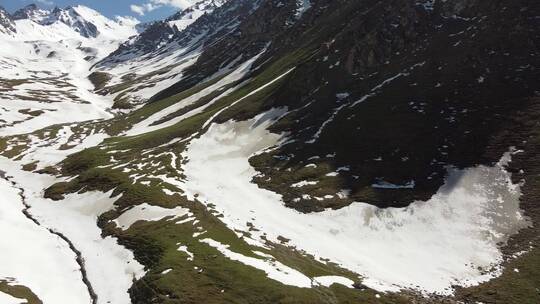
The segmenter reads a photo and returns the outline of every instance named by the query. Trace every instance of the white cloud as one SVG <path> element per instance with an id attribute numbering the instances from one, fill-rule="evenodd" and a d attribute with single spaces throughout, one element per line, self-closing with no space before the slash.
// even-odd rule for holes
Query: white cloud
<path id="1" fill-rule="evenodd" d="M 178 8 L 184 9 L 192 5 L 193 4 L 192 1 L 186 0 L 151 0 L 150 2 L 154 3 L 155 4 L 159 4 L 167 6 L 172 6 Z"/>
<path id="2" fill-rule="evenodd" d="M 131 4 L 130 7 L 131 11 L 141 16 L 148 12 L 150 12 L 161 7 L 166 6 L 170 6 L 181 9 L 184 9 L 192 5 L 192 1 L 188 0 L 150 0 L 147 2 L 139 5 Z"/>
<path id="3" fill-rule="evenodd" d="M 46 5 L 50 6 L 54 4 L 52 1 L 46 0 L 36 0 L 36 2 Z"/>
<path id="4" fill-rule="evenodd" d="M 141 16 L 143 16 L 145 13 L 144 8 L 142 6 L 134 5 L 130 5 L 130 7 L 131 11 Z"/>
<path id="5" fill-rule="evenodd" d="M 140 23 L 140 21 L 134 17 L 130 16 L 115 16 L 115 19 L 119 24 L 127 26 L 134 26 Z"/>

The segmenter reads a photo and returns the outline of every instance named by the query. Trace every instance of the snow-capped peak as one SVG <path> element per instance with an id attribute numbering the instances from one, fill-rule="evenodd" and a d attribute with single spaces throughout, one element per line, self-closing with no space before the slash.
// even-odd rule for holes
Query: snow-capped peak
<path id="1" fill-rule="evenodd" d="M 75 32 L 76 34 L 86 38 L 95 38 L 101 35 L 107 37 L 113 38 L 120 37 L 128 37 L 137 33 L 135 28 L 139 21 L 132 17 L 118 17 L 114 20 L 109 19 L 93 9 L 80 5 L 67 7 L 62 9 L 57 7 L 51 11 L 41 9 L 33 3 L 15 12 L 12 19 L 22 23 L 32 22 L 47 27 L 49 26 L 63 28 L 66 26 Z M 71 35 L 63 32 L 61 36 Z"/>
<path id="2" fill-rule="evenodd" d="M 90 38 L 91 37 L 98 37 L 99 31 L 95 24 L 91 21 L 84 18 L 78 12 L 74 7 L 69 7 L 65 9 L 55 8 L 50 16 L 44 20 L 43 20 L 42 24 L 47 25 L 52 24 L 56 22 L 61 22 L 67 25 L 84 37 Z"/>
<path id="3" fill-rule="evenodd" d="M 16 11 L 13 15 L 13 19 L 16 20 L 26 19 L 31 20 L 38 23 L 41 22 L 51 14 L 50 10 L 45 10 L 41 9 L 35 4 L 30 4 Z"/>
<path id="4" fill-rule="evenodd" d="M 170 26 L 175 26 L 180 32 L 186 28 L 200 17 L 204 15 L 210 13 L 215 9 L 223 5 L 228 0 L 202 0 L 195 3 L 191 6 L 185 9 L 178 12 L 166 20 Z"/>

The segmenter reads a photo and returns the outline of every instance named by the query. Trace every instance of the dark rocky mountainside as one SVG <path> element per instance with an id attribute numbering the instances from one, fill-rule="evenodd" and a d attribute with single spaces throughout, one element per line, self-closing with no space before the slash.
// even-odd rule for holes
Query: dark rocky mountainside
<path id="1" fill-rule="evenodd" d="M 24 7 L 18 10 L 13 13 L 13 19 L 18 20 L 25 19 L 29 19 L 36 20 L 43 17 L 43 12 L 47 12 L 46 11 L 39 9 L 37 5 L 35 4 L 31 4 L 29 5 Z"/>
<path id="2" fill-rule="evenodd" d="M 216 38 L 211 37 L 219 37 L 230 28 L 234 28 L 241 18 L 245 18 L 246 13 L 253 9 L 256 1 L 233 1 L 229 2 L 212 0 L 203 0 L 198 2 L 193 6 L 185 10 L 180 11 L 172 16 L 162 21 L 157 21 L 152 23 L 139 35 L 133 39 L 123 44 L 114 52 L 97 65 L 99 66 L 114 65 L 136 57 L 146 57 L 151 58 L 168 51 L 172 49 L 179 49 L 186 48 L 185 52 L 187 53 Z M 185 29 L 180 30 L 173 22 L 178 21 L 185 20 L 191 16 L 194 12 L 195 7 L 200 15 L 194 22 L 189 24 Z"/>
<path id="3" fill-rule="evenodd" d="M 11 33 L 16 31 L 13 21 L 12 17 L 4 8 L 0 6 L 0 32 L 5 33 Z"/>
<path id="4" fill-rule="evenodd" d="M 300 168 L 308 163 L 309 157 L 322 157 L 314 163 L 322 162 L 332 171 L 342 168 L 339 177 L 328 181 L 329 188 L 351 189 L 350 200 L 365 201 L 381 206 L 400 206 L 415 199 L 428 199 L 442 183 L 448 166 L 465 167 L 496 162 L 502 153 L 513 145 L 519 146 L 519 138 L 512 139 L 507 132 L 515 128 L 527 133 L 532 126 L 515 125 L 514 116 L 535 107 L 538 95 L 539 59 L 538 6 L 530 1 L 477 1 L 423 2 L 408 1 L 346 1 L 318 2 L 303 20 L 310 25 L 305 32 L 299 24 L 287 37 L 305 37 L 299 46 L 298 40 L 274 46 L 274 56 L 308 44 L 319 47 L 315 55 L 297 69 L 289 79 L 288 84 L 267 101 L 267 106 L 286 106 L 299 109 L 275 130 L 291 132 L 294 141 L 275 152 L 272 158 L 258 157 L 259 169 L 274 177 L 268 187 L 277 190 L 288 184 L 315 177 L 322 172 L 308 172 L 291 177 L 286 168 Z M 306 211 L 342 206 L 345 201 L 294 200 L 294 193 L 285 193 L 291 207 Z M 326 195 L 324 186 L 313 190 L 320 197 Z M 387 190 L 385 183 L 399 186 Z"/>
<path id="5" fill-rule="evenodd" d="M 262 186 L 281 193 L 290 207 L 306 212 L 342 207 L 353 201 L 363 201 L 382 207 L 402 207 L 415 200 L 429 198 L 442 185 L 448 167 L 464 168 L 481 164 L 492 164 L 511 146 L 519 146 L 519 141 L 506 135 L 515 128 L 526 133 L 527 129 L 512 118 L 536 105 L 538 93 L 539 39 L 539 7 L 534 1 L 412 1 L 406 0 L 382 1 L 329 1 L 317 0 L 301 17 L 297 16 L 299 1 L 263 1 L 251 14 L 246 14 L 246 1 L 230 1 L 214 13 L 200 19 L 185 31 L 173 35 L 177 41 L 187 41 L 203 28 L 224 28 L 223 21 L 231 19 L 230 11 L 242 17 L 234 17 L 236 23 L 229 32 L 218 31 L 204 40 L 204 50 L 197 62 L 186 71 L 183 80 L 151 99 L 158 100 L 185 90 L 215 73 L 222 67 L 240 56 L 248 58 L 267 48 L 254 75 L 262 72 L 276 61 L 296 56 L 302 59 L 284 84 L 251 109 L 239 109 L 242 114 L 222 115 L 221 122 L 231 118 L 244 119 L 270 107 L 287 107 L 292 111 L 273 130 L 290 133 L 290 142 L 271 153 L 252 158 L 252 164 L 263 173 L 257 180 Z M 290 185 L 309 179 L 321 181 L 316 185 L 303 188 L 310 196 L 298 194 Z M 335 193 L 345 189 L 347 196 L 319 199 Z M 312 162 L 317 168 L 305 168 Z M 271 175 L 271 182 L 264 181 Z"/>

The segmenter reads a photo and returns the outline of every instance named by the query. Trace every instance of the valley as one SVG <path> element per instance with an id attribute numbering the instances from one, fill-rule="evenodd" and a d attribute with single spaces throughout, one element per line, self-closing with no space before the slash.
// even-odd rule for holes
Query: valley
<path id="1" fill-rule="evenodd" d="M 449 0 L 445 1 L 297 0 L 201 0 L 165 19 L 142 25 L 133 17 L 108 18 L 94 10 L 81 5 L 46 11 L 33 4 L 11 14 L 0 8 L 0 225 L 0 303 L 111 303 L 115 304 L 180 303 L 532 303 L 540 301 L 540 263 L 538 222 L 540 218 L 540 115 L 538 6 L 532 1 Z"/>

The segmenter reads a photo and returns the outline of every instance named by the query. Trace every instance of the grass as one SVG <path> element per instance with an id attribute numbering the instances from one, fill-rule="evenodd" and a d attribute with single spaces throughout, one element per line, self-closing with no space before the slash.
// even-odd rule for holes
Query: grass
<path id="1" fill-rule="evenodd" d="M 540 248 L 535 248 L 518 259 L 513 260 L 508 263 L 502 275 L 498 278 L 477 286 L 459 290 L 456 295 L 458 299 L 461 299 L 467 303 L 498 303 L 533 304 L 540 303 Z"/>
<path id="2" fill-rule="evenodd" d="M 40 110 L 39 110 L 22 109 L 18 111 L 19 113 L 27 115 L 34 117 L 37 117 L 45 113 L 44 111 Z"/>
<path id="3" fill-rule="evenodd" d="M 94 86 L 96 90 L 100 90 L 104 88 L 106 86 L 107 82 L 111 80 L 111 75 L 107 73 L 98 71 L 91 73 L 88 77 L 88 78 Z"/>

